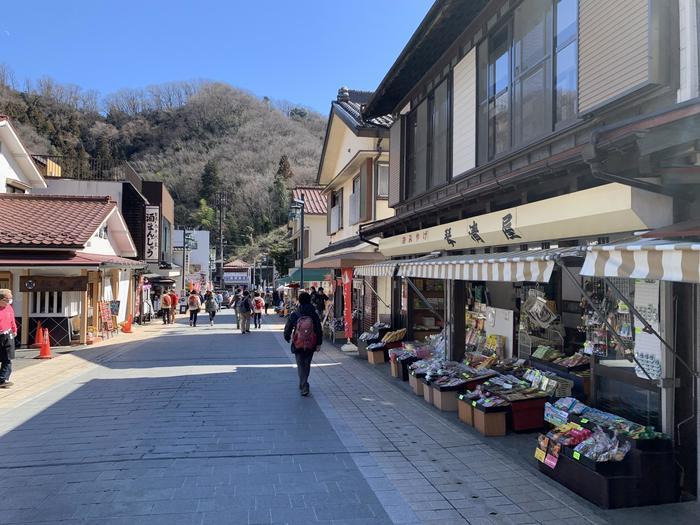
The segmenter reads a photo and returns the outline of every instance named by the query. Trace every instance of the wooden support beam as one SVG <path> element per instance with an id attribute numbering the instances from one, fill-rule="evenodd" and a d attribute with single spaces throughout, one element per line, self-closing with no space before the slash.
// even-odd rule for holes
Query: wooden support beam
<path id="1" fill-rule="evenodd" d="M 21 334 L 20 343 L 24 348 L 28 347 L 29 343 L 29 306 L 31 298 L 31 292 L 23 291 L 22 312 L 22 319 Z M 24 270 L 20 273 L 27 276 L 31 274 L 29 270 Z"/>

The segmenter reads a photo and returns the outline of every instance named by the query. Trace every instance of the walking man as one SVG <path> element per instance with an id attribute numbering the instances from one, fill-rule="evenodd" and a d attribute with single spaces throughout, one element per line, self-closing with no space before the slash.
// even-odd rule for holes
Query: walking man
<path id="1" fill-rule="evenodd" d="M 237 288 L 231 300 L 231 306 L 234 310 L 236 321 L 237 329 L 241 330 L 241 319 L 240 304 L 243 298 L 240 288 Z"/>
<path id="2" fill-rule="evenodd" d="M 168 292 L 164 292 L 162 295 L 160 304 L 161 308 L 161 313 L 163 321 L 163 324 L 170 324 L 171 305 L 172 299 Z"/>
<path id="3" fill-rule="evenodd" d="M 298 299 L 299 305 L 296 311 L 289 316 L 284 329 L 284 337 L 287 342 L 291 342 L 291 350 L 296 360 L 299 379 L 299 388 L 302 396 L 308 396 L 310 392 L 308 379 L 314 352 L 318 350 L 322 342 L 322 331 L 320 319 L 311 303 L 311 296 L 306 292 L 300 292 Z"/>
<path id="4" fill-rule="evenodd" d="M 250 321 L 253 310 L 253 305 L 251 300 L 249 291 L 245 290 L 239 302 L 238 311 L 239 311 L 240 325 L 241 333 L 250 333 Z"/>
<path id="5" fill-rule="evenodd" d="M 11 305 L 13 300 L 12 293 L 10 289 L 0 289 L 0 384 L 0 388 L 7 388 L 13 385 L 9 380 L 12 370 L 12 360 L 15 356 L 15 345 L 14 340 L 17 335 L 17 329 L 14 311 Z"/>
<path id="6" fill-rule="evenodd" d="M 328 296 L 324 292 L 323 287 L 319 287 L 317 292 L 315 296 L 315 299 L 313 304 L 319 316 L 319 317 L 323 317 L 325 310 L 327 301 L 329 300 Z"/>

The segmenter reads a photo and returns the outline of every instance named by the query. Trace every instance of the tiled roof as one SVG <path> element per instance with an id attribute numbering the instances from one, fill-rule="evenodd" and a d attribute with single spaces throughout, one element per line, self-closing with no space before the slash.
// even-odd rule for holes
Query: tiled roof
<path id="1" fill-rule="evenodd" d="M 250 264 L 240 259 L 237 259 L 226 262 L 224 265 L 225 270 L 226 269 L 233 268 L 250 268 L 251 266 Z"/>
<path id="2" fill-rule="evenodd" d="M 0 194 L 0 205 L 2 224 L 0 231 L 0 248 L 49 248 L 70 250 L 83 248 L 104 221 L 116 207 L 116 203 L 108 197 L 92 197 L 20 194 Z"/>
<path id="3" fill-rule="evenodd" d="M 336 109 L 337 110 L 342 112 L 350 118 L 356 128 L 361 129 L 388 129 L 393 123 L 393 118 L 387 115 L 366 120 L 362 117 L 362 103 L 356 101 L 351 99 L 351 100 L 334 101 L 333 104 Z"/>
<path id="4" fill-rule="evenodd" d="M 326 215 L 327 211 L 327 199 L 322 194 L 323 187 L 319 186 L 297 186 L 292 191 L 293 199 L 301 199 L 303 193 L 304 196 L 305 208 L 305 214 L 310 215 Z"/>

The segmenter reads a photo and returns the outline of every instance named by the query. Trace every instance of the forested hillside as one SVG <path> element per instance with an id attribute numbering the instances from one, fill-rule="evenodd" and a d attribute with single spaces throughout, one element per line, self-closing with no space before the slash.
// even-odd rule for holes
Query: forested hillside
<path id="1" fill-rule="evenodd" d="M 94 92 L 44 79 L 19 87 L 8 70 L 0 65 L 0 113 L 11 117 L 22 139 L 32 153 L 87 157 L 113 162 L 128 160 L 139 173 L 165 181 L 176 201 L 176 223 L 212 230 L 216 239 L 218 194 L 225 191 L 228 199 L 224 236 L 227 243 L 227 255 L 250 251 L 249 246 L 285 223 L 289 187 L 297 183 L 308 183 L 314 179 L 322 145 L 325 118 L 314 112 L 285 101 L 262 99 L 226 84 L 214 82 L 176 82 L 139 89 L 128 89 L 101 98 Z M 271 237 L 280 239 L 278 231 Z"/>

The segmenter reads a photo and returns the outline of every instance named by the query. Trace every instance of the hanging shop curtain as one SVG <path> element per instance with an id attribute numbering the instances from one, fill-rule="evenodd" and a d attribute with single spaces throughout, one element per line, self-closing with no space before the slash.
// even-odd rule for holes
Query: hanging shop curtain
<path id="1" fill-rule="evenodd" d="M 473 255 L 445 256 L 431 259 L 400 262 L 398 274 L 403 277 L 476 281 L 526 282 L 549 282 L 556 260 L 567 255 L 577 255 L 576 249 L 569 248 L 553 249 Z"/>
<path id="2" fill-rule="evenodd" d="M 700 243 L 682 242 L 651 239 L 638 239 L 628 242 L 589 247 L 580 275 L 603 277 L 615 277 L 658 280 L 693 283 L 700 283 Z"/>

